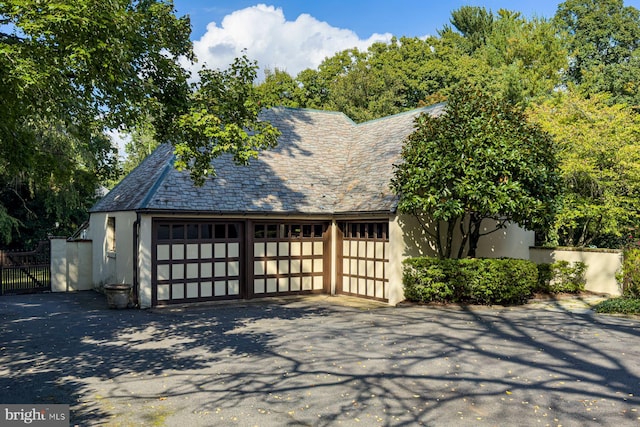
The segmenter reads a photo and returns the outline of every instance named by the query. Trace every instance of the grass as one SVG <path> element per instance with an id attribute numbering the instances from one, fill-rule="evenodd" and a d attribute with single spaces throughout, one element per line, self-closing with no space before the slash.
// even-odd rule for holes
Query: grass
<path id="1" fill-rule="evenodd" d="M 34 281 L 34 278 L 44 283 L 50 283 L 50 273 L 48 267 L 36 266 L 28 266 L 22 268 L 12 267 L 10 268 L 6 267 L 1 270 L 0 284 L 1 284 L 3 293 L 31 289 L 39 288 Z"/>

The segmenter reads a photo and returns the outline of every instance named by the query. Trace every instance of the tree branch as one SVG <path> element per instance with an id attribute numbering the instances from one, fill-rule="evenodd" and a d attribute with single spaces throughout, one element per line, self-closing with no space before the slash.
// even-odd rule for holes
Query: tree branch
<path id="1" fill-rule="evenodd" d="M 507 219 L 506 219 L 484 218 L 487 219 L 493 219 L 499 222 L 497 223 L 496 228 L 490 231 L 483 233 L 479 233 L 480 237 L 491 234 L 501 229 L 506 228 L 506 225 Z"/>

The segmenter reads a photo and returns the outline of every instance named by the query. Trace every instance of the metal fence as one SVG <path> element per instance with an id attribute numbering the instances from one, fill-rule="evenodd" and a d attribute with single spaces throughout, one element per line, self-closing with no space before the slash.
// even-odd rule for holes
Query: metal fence
<path id="1" fill-rule="evenodd" d="M 34 251 L 0 251 L 0 295 L 10 294 L 43 292 L 51 290 L 50 249 L 50 241 L 41 241 Z"/>

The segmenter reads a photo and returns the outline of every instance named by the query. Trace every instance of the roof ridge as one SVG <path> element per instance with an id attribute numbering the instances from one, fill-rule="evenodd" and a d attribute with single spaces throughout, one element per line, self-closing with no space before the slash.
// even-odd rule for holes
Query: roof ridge
<path id="1" fill-rule="evenodd" d="M 175 159 L 175 154 L 173 154 L 168 161 L 167 161 L 163 170 L 140 203 L 139 205 L 139 209 L 143 209 L 147 207 L 151 199 L 155 194 L 165 178 L 173 168 Z"/>
<path id="2" fill-rule="evenodd" d="M 359 125 L 355 121 L 346 114 L 344 112 L 332 110 L 327 110 L 310 108 L 302 107 L 275 106 L 269 109 L 275 110 L 280 109 L 285 110 L 307 112 L 320 113 L 327 114 L 343 116 L 345 118 L 354 126 Z"/>
<path id="3" fill-rule="evenodd" d="M 433 104 L 428 106 L 416 108 L 400 112 L 395 114 L 373 119 L 360 123 L 356 123 L 356 126 L 360 126 L 372 123 L 383 121 L 401 116 L 406 115 L 414 114 L 418 112 L 427 112 L 438 108 L 446 104 L 446 102 L 440 102 L 442 103 Z"/>

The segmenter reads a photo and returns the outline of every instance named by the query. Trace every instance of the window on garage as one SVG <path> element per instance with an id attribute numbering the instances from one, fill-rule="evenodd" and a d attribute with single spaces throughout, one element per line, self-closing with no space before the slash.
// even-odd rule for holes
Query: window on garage
<path id="1" fill-rule="evenodd" d="M 389 266 L 389 231 L 388 222 L 344 222 L 339 225 L 342 232 L 342 263 L 338 265 L 342 270 L 339 275 L 341 279 L 338 283 L 337 291 L 340 293 L 382 300 L 388 300 Z"/>
<path id="2" fill-rule="evenodd" d="M 152 278 L 154 305 L 197 301 L 240 298 L 242 293 L 240 286 L 242 266 L 241 255 L 241 223 L 195 222 L 185 221 L 175 222 L 155 221 L 154 228 L 153 258 L 154 262 Z"/>
<path id="3" fill-rule="evenodd" d="M 327 281 L 325 271 L 329 265 L 325 258 L 329 254 L 327 237 L 328 223 L 307 223 L 262 222 L 253 224 L 253 262 L 251 296 L 258 296 L 320 292 L 324 292 Z"/>

